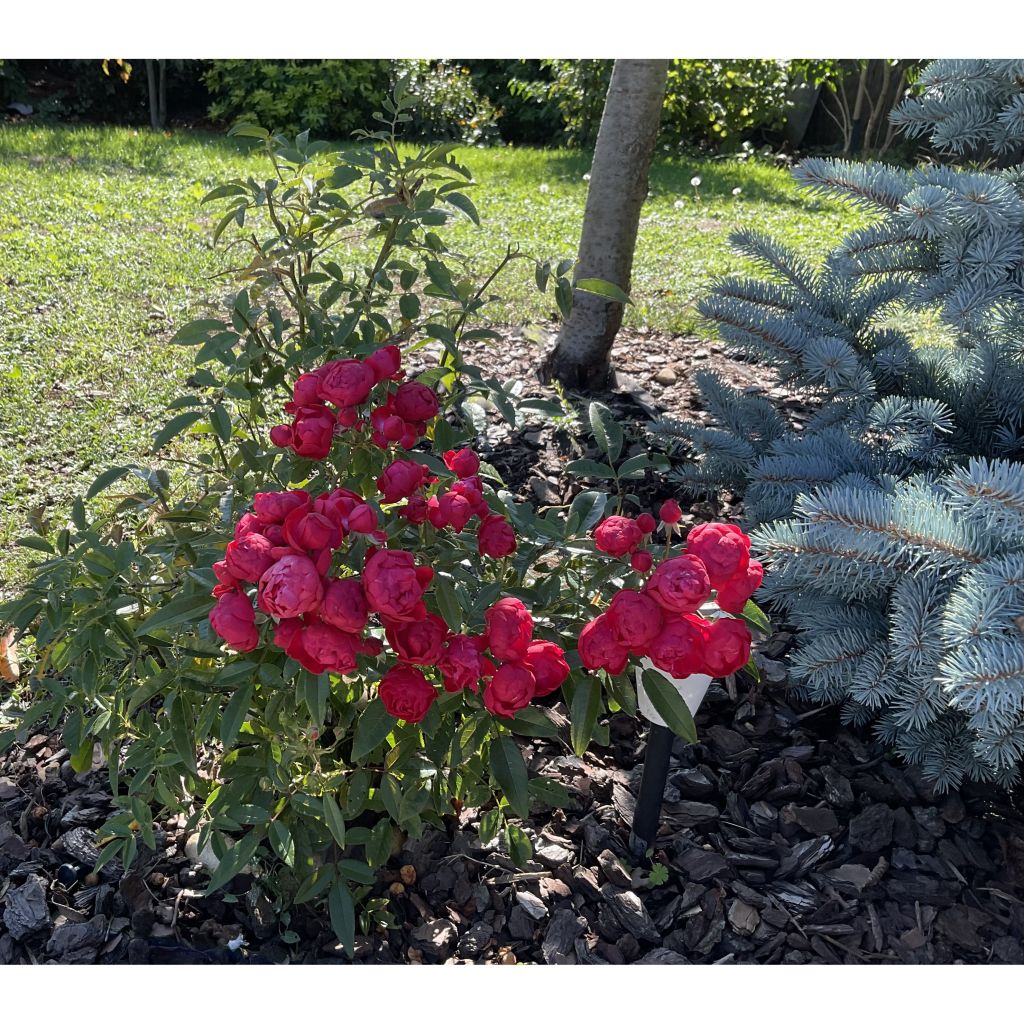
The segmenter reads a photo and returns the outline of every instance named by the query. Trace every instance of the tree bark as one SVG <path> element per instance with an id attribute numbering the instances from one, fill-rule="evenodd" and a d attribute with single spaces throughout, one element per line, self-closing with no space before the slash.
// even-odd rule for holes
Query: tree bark
<path id="1" fill-rule="evenodd" d="M 628 293 L 641 207 L 647 195 L 648 179 L 667 82 L 668 60 L 616 60 L 595 148 L 574 281 L 595 278 L 612 283 Z M 623 305 L 588 293 L 576 292 L 571 315 L 562 327 L 555 347 L 548 357 L 542 371 L 546 379 L 555 378 L 568 387 L 586 391 L 607 385 L 611 370 L 609 355 L 623 316 Z"/>

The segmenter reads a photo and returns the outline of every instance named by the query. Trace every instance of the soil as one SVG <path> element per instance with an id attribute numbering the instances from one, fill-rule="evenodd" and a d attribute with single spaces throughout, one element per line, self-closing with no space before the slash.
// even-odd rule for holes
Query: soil
<path id="1" fill-rule="evenodd" d="M 642 770 L 647 727 L 619 713 L 610 719 L 609 743 L 578 759 L 570 750 L 565 706 L 553 702 L 546 711 L 560 728 L 559 739 L 523 741 L 530 771 L 560 779 L 574 797 L 572 807 L 554 811 L 537 803 L 523 826 L 534 842 L 534 859 L 521 869 L 496 845 L 479 842 L 477 812 L 466 812 L 400 848 L 376 887 L 388 903 L 396 927 L 357 938 L 356 961 L 367 963 L 1024 963 L 1024 821 L 1019 798 L 979 786 L 939 795 L 918 775 L 842 724 L 834 710 L 802 705 L 787 692 L 785 657 L 793 638 L 783 628 L 758 650 L 763 683 L 740 682 L 734 695 L 714 684 L 697 717 L 699 743 L 676 741 L 653 858 L 636 864 L 628 853 L 629 828 Z M 103 770 L 75 774 L 58 734 L 40 733 L 0 758 L 0 963 L 347 963 L 326 920 L 302 906 L 282 921 L 252 874 L 239 876 L 226 891 L 204 898 L 205 872 L 188 858 L 183 820 L 164 825 L 155 851 L 143 850 L 128 874 L 111 864 L 95 875 L 93 834 L 113 810 Z M 695 368 L 712 368 L 739 386 L 768 390 L 799 423 L 808 410 L 764 377 L 763 369 L 728 359 L 715 346 L 636 332 L 618 341 L 618 390 L 599 397 L 630 422 L 662 412 L 682 419 L 702 416 L 691 378 Z M 542 504 L 561 504 L 585 484 L 564 473 L 567 460 L 594 455 L 585 428 L 568 435 L 545 423 L 509 426 L 491 417 L 484 447 L 512 491 Z M 515 334 L 501 343 L 497 376 L 523 381 L 524 396 L 553 397 L 554 391 L 535 382 L 540 348 Z M 735 515 L 739 502 L 728 493 L 690 507 L 690 519 Z M 664 480 L 650 477 L 634 489 L 647 508 L 675 494 Z M 495 349 L 479 353 L 493 365 Z M 631 441 L 647 450 L 640 431 Z"/>

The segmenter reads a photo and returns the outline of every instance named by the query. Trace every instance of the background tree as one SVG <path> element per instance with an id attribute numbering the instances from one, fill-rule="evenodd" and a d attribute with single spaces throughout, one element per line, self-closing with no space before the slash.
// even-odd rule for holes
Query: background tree
<path id="1" fill-rule="evenodd" d="M 670 61 L 666 60 L 617 60 L 614 66 L 595 149 L 574 280 L 600 279 L 628 293 L 640 212 L 648 187 L 648 174 L 656 139 Z M 623 317 L 623 303 L 594 293 L 577 291 L 571 315 L 562 327 L 557 344 L 545 363 L 544 373 L 570 387 L 587 390 L 605 385 L 610 373 L 609 354 Z"/>

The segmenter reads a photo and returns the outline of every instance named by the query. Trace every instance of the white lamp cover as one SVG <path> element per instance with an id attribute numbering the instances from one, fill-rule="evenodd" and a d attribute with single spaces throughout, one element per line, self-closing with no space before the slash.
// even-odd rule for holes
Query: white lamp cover
<path id="1" fill-rule="evenodd" d="M 654 725 L 668 726 L 653 706 L 642 683 L 643 671 L 650 670 L 664 678 L 665 684 L 673 686 L 685 702 L 692 716 L 696 715 L 698 709 L 714 677 L 702 674 L 694 674 L 679 678 L 673 677 L 656 668 L 649 659 L 643 658 L 636 671 L 636 677 L 638 708 L 641 715 Z"/>

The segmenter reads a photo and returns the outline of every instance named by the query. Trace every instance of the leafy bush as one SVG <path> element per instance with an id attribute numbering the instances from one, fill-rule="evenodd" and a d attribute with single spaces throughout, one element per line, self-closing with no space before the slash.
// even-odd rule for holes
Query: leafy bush
<path id="1" fill-rule="evenodd" d="M 486 143 L 498 140 L 497 120 L 500 114 L 489 99 L 478 94 L 469 68 L 459 62 L 447 60 L 401 60 L 394 62 L 393 75 L 418 100 L 406 133 L 411 138 L 434 141 L 451 139 L 471 143 Z"/>
<path id="2" fill-rule="evenodd" d="M 217 861 L 211 891 L 253 863 L 257 885 L 286 908 L 295 902 L 324 901 L 339 939 L 351 950 L 355 930 L 390 924 L 385 898 L 374 895 L 376 870 L 388 860 L 398 830 L 414 834 L 464 808 L 478 808 L 483 839 L 500 836 L 518 864 L 530 857 L 530 841 L 518 823 L 534 800 L 559 806 L 568 794 L 551 778 L 530 778 L 514 735 L 555 735 L 555 724 L 532 699 L 559 688 L 573 712 L 572 741 L 580 753 L 592 738 L 608 741 L 604 709 L 636 706 L 629 682 L 584 671 L 571 643 L 596 601 L 613 592 L 622 566 L 594 555 L 589 534 L 604 512 L 608 496 L 584 490 L 567 510 L 536 511 L 513 500 L 498 476 L 469 449 L 492 408 L 514 425 L 548 406 L 516 408 L 515 389 L 463 360 L 461 342 L 495 336 L 481 325 L 493 282 L 519 254 L 511 250 L 492 273 L 477 276 L 442 240 L 451 217 L 477 218 L 469 175 L 444 143 L 401 157 L 394 136 L 415 102 L 400 90 L 385 106 L 391 124 L 342 156 L 302 134 L 292 141 L 246 124 L 235 133 L 261 140 L 271 173 L 222 183 L 204 199 L 222 210 L 213 234 L 237 254 L 238 293 L 178 331 L 173 342 L 195 349 L 194 372 L 152 442 L 158 465 L 114 465 L 100 474 L 63 529 L 24 537 L 20 543 L 43 556 L 23 594 L 0 609 L 0 620 L 33 637 L 32 693 L 15 731 L 0 732 L 0 748 L 39 726 L 60 727 L 75 769 L 87 769 L 99 743 L 118 812 L 101 827 L 105 857 L 133 861 L 140 844 L 155 845 L 154 817 L 182 814 Z M 536 278 L 565 307 L 570 267 L 535 263 Z M 620 455 L 623 432 L 597 405 L 591 419 L 610 460 Z M 436 362 L 413 379 L 401 376 L 427 344 L 437 349 Z M 618 473 L 643 473 L 649 462 L 633 458 Z"/>
<path id="3" fill-rule="evenodd" d="M 707 373 L 700 382 L 715 423 L 710 429 L 663 422 L 661 433 L 687 439 L 696 461 L 677 475 L 691 490 L 744 489 L 750 519 L 769 524 L 754 535 L 773 571 L 765 589 L 803 631 L 794 672 L 812 698 L 840 702 L 848 720 L 866 723 L 941 786 L 957 786 L 965 776 L 1013 782 L 1024 754 L 1024 636 L 1020 629 L 1024 430 L 1024 181 L 1015 169 L 997 173 L 929 166 L 911 170 L 808 159 L 795 173 L 804 186 L 828 196 L 844 196 L 877 214 L 876 222 L 846 238 L 818 270 L 756 233 L 736 237 L 740 250 L 770 271 L 771 279 L 726 279 L 700 306 L 732 348 L 771 365 L 818 408 L 812 419 L 797 433 L 765 397 L 744 395 Z M 1024 122 L 1018 118 L 1021 66 L 1011 61 L 940 62 L 921 75 L 922 96 L 896 115 L 919 130 L 925 116 L 940 116 L 931 139 L 936 146 L 954 141 L 940 127 L 957 116 L 972 118 L 973 130 L 956 132 L 957 146 L 983 142 L 1008 150 L 1024 136 Z M 936 311 L 957 344 L 921 346 L 891 322 L 892 313 L 907 309 Z"/>
<path id="4" fill-rule="evenodd" d="M 210 94 L 209 117 L 228 124 L 244 119 L 268 126 L 273 131 L 293 134 L 304 129 L 338 138 L 347 138 L 370 122 L 373 112 L 379 108 L 390 87 L 390 62 L 386 60 L 213 60 L 203 77 Z"/>
<path id="5" fill-rule="evenodd" d="M 573 60 L 563 59 L 541 60 L 541 67 L 548 77 L 537 80 L 512 79 L 508 84 L 509 92 L 518 99 L 536 103 L 544 110 L 547 116 L 561 125 L 561 137 L 558 141 L 567 146 L 585 148 L 592 147 L 596 139 L 611 75 L 613 61 L 588 59 Z"/>

